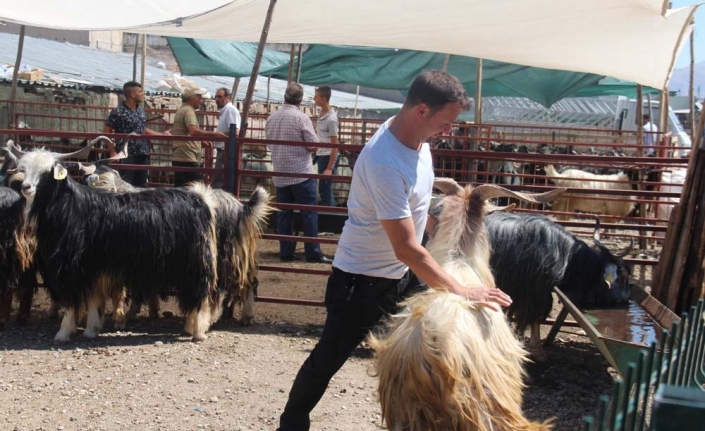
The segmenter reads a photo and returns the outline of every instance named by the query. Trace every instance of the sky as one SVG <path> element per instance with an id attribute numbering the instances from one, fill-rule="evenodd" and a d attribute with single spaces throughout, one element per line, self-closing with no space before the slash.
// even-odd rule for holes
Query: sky
<path id="1" fill-rule="evenodd" d="M 695 17 L 695 61 L 696 63 L 705 61 L 705 4 L 696 10 Z M 685 42 L 677 59 L 675 67 L 678 68 L 688 67 L 690 62 L 689 41 Z M 672 6 L 675 9 L 699 3 L 701 1 L 689 0 L 671 0 Z"/>

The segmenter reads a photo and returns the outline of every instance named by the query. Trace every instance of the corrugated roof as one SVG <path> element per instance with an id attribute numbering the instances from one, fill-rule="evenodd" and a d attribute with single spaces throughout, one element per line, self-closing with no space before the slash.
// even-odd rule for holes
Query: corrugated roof
<path id="1" fill-rule="evenodd" d="M 101 51 L 83 46 L 35 38 L 25 37 L 22 63 L 45 70 L 44 81 L 50 84 L 55 77 L 54 84 L 60 82 L 66 86 L 87 87 L 95 86 L 113 90 L 121 90 L 123 83 L 132 79 L 133 61 L 132 54 Z M 9 34 L 0 34 L 0 63 L 13 66 L 17 50 L 18 36 Z M 174 73 L 156 66 L 157 61 L 148 58 L 145 75 L 145 91 L 156 91 L 158 82 Z M 207 89 L 212 95 L 220 87 L 232 88 L 233 78 L 208 76 L 186 78 Z M 361 110 L 388 110 L 400 108 L 401 104 L 360 96 L 356 107 Z M 342 108 L 354 108 L 356 95 L 334 90 L 331 101 L 332 105 Z M 272 78 L 270 88 L 270 102 L 282 104 L 287 82 Z M 267 97 L 267 78 L 258 76 L 254 98 L 258 101 L 265 101 Z M 244 99 L 249 80 L 246 78 L 241 80 L 237 93 L 237 99 Z M 315 87 L 304 85 L 305 101 L 311 101 Z M 138 63 L 138 75 L 141 67 Z"/>

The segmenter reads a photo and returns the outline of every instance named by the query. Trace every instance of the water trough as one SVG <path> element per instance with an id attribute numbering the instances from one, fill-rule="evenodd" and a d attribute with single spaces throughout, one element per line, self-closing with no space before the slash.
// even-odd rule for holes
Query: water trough
<path id="1" fill-rule="evenodd" d="M 637 363 L 640 350 L 647 349 L 653 341 L 658 345 L 663 335 L 664 328 L 670 329 L 674 322 L 680 321 L 679 317 L 640 287 L 632 284 L 630 303 L 628 307 L 624 308 L 596 309 L 579 309 L 559 288 L 553 288 L 563 306 L 544 342 L 545 346 L 551 344 L 564 322 L 568 314 L 572 316 L 607 360 L 621 375 L 625 376 L 630 362 Z"/>

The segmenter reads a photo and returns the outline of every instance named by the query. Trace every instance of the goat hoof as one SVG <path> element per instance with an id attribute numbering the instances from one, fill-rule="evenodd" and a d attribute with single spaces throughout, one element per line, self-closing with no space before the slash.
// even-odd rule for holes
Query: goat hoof
<path id="1" fill-rule="evenodd" d="M 249 316 L 245 317 L 241 317 L 243 318 L 239 319 L 239 323 L 244 326 L 248 326 L 253 324 L 254 318 L 253 316 Z"/>
<path id="2" fill-rule="evenodd" d="M 69 341 L 70 340 L 70 336 L 67 332 L 60 331 L 54 338 L 54 342 L 57 343 L 65 343 Z"/>
<path id="3" fill-rule="evenodd" d="M 207 336 L 204 334 L 196 334 L 198 335 L 194 335 L 192 339 L 193 342 L 202 342 L 206 340 Z"/>
<path id="4" fill-rule="evenodd" d="M 95 329 L 86 329 L 83 334 L 83 337 L 87 338 L 92 339 L 96 338 L 98 335 L 98 331 Z"/>
<path id="5" fill-rule="evenodd" d="M 547 361 L 548 357 L 544 350 L 532 350 L 530 354 L 532 360 L 536 363 L 542 363 Z"/>

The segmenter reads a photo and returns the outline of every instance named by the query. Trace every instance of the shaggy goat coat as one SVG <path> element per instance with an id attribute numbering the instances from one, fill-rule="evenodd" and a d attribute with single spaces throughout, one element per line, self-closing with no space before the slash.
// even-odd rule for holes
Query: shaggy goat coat
<path id="1" fill-rule="evenodd" d="M 238 302 L 241 307 L 240 323 L 250 324 L 254 316 L 253 305 L 258 272 L 257 255 L 257 244 L 261 234 L 261 226 L 272 209 L 268 204 L 269 195 L 263 188 L 257 187 L 250 197 L 249 201 L 243 205 L 232 193 L 217 189 L 211 190 L 215 206 L 215 222 L 217 242 L 217 259 L 218 293 L 225 296 L 226 306 L 231 309 Z M 101 166 L 96 174 L 91 175 L 88 181 L 92 187 L 116 193 L 128 193 L 141 191 L 122 180 L 117 172 L 110 168 Z M 192 189 L 204 186 L 197 184 L 191 184 L 186 189 Z M 213 321 L 219 317 L 220 311 L 214 310 Z"/>
<path id="2" fill-rule="evenodd" d="M 103 302 L 109 292 L 125 286 L 129 292 L 147 296 L 157 294 L 164 296 L 174 291 L 181 311 L 188 315 L 186 331 L 194 334 L 195 341 L 203 339 L 210 322 L 202 313 L 210 314 L 213 294 L 217 286 L 215 224 L 212 198 L 207 190 L 151 189 L 136 193 L 114 194 L 82 186 L 70 178 L 56 179 L 48 166 L 57 167 L 50 153 L 40 150 L 26 155 L 20 161 L 20 168 L 31 170 L 35 177 L 26 179 L 22 186 L 36 180 L 36 190 L 28 215 L 28 222 L 35 227 L 39 255 L 44 263 L 44 279 L 53 299 L 69 310 L 56 340 L 64 341 L 74 328 L 66 317 L 80 310 L 83 304 L 88 304 L 90 320 L 92 307 Z M 90 328 L 90 337 L 94 335 L 97 328 Z"/>
<path id="3" fill-rule="evenodd" d="M 369 339 L 376 352 L 376 371 L 379 378 L 379 391 L 384 423 L 388 429 L 415 431 L 529 431 L 550 430 L 549 424 L 532 423 L 524 417 L 521 410 L 524 370 L 527 354 L 511 329 L 504 313 L 482 307 L 457 295 L 442 291 L 429 290 L 407 300 L 401 313 L 391 317 L 386 331 Z M 464 286 L 495 286 L 489 263 L 489 243 L 483 220 L 486 199 L 513 193 L 497 187 L 465 188 L 437 180 L 434 185 L 451 193 L 441 198 L 441 210 L 436 231 L 427 245 L 428 251 L 444 270 Z"/>
<path id="4" fill-rule="evenodd" d="M 556 200 L 552 207 L 554 211 L 567 212 L 579 212 L 617 216 L 622 217 L 626 216 L 634 210 L 634 196 L 615 196 L 627 201 L 598 200 L 589 198 L 616 198 L 614 196 L 599 194 L 581 194 L 576 197 L 567 197 Z M 624 173 L 605 175 L 598 175 L 576 169 L 569 169 L 559 174 L 552 165 L 547 165 L 545 169 L 547 176 L 559 178 L 550 178 L 550 181 L 560 187 L 613 190 L 633 190 L 629 183 L 614 183 L 595 180 L 624 181 L 629 181 L 629 177 Z M 569 216 L 559 215 L 557 219 L 567 219 Z M 611 220 L 605 217 L 606 221 Z"/>

